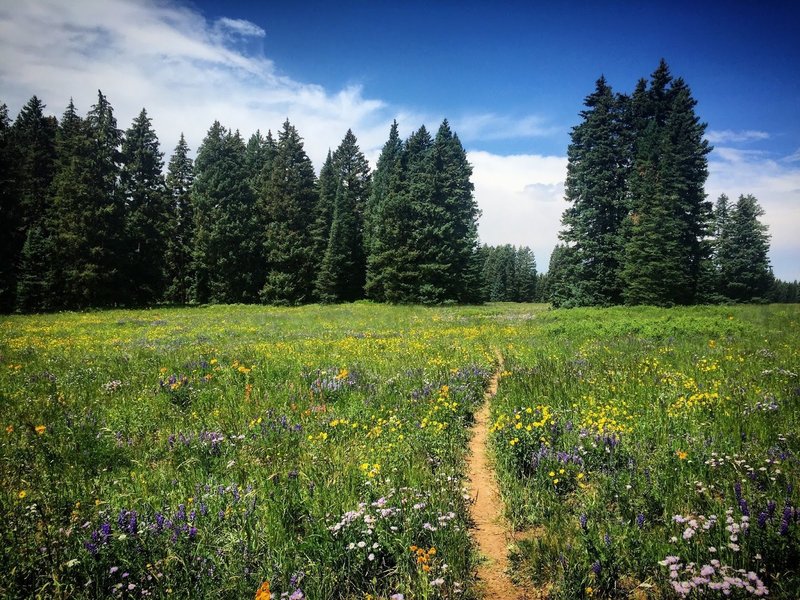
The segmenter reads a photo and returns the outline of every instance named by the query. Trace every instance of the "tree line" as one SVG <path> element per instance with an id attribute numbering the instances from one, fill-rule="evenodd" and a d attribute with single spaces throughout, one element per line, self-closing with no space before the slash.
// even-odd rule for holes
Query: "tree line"
<path id="1" fill-rule="evenodd" d="M 714 206 L 707 200 L 704 188 L 708 173 L 707 155 L 712 149 L 704 137 L 706 126 L 695 113 L 696 101 L 683 78 L 673 78 L 663 59 L 648 81 L 641 78 L 631 96 L 614 92 L 603 76 L 596 83 L 595 90 L 585 100 L 580 122 L 571 132 L 565 193 L 569 205 L 562 217 L 561 242 L 552 253 L 548 275 L 551 300 L 557 306 L 634 304 L 668 305 L 765 299 L 775 286 L 768 257 L 769 235 L 758 219 L 764 213 L 753 196 L 744 194 L 733 206 L 724 195 Z"/>
<path id="2" fill-rule="evenodd" d="M 329 153 L 317 177 L 301 137 L 288 118 L 276 135 L 256 132 L 247 140 L 215 121 L 193 158 L 182 134 L 164 172 L 164 154 L 144 108 L 126 131 L 119 130 L 109 100 L 99 91 L 97 103 L 81 118 L 71 100 L 60 121 L 44 113 L 45 106 L 35 95 L 11 123 L 6 105 L 0 106 L 0 222 L 3 256 L 0 262 L 0 308 L 4 311 L 38 311 L 116 306 L 145 306 L 160 303 L 267 303 L 287 306 L 310 302 L 340 302 L 361 299 L 406 303 L 480 302 L 484 297 L 483 269 L 487 250 L 479 247 L 477 229 L 478 208 L 473 196 L 472 173 L 462 144 L 445 119 L 434 136 L 423 126 L 403 141 L 394 122 L 373 173 L 351 130 L 336 149 Z"/>

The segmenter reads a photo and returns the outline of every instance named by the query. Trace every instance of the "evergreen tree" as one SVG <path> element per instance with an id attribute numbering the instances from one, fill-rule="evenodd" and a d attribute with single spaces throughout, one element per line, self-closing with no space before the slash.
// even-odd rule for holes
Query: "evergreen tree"
<path id="1" fill-rule="evenodd" d="M 16 265 L 14 259 L 16 250 L 19 214 L 19 201 L 16 186 L 16 179 L 13 169 L 15 162 L 12 154 L 11 125 L 6 104 L 0 104 L 0 312 L 9 312 L 14 308 L 16 292 Z"/>
<path id="2" fill-rule="evenodd" d="M 194 276 L 192 265 L 192 252 L 194 241 L 194 214 L 191 197 L 191 191 L 194 178 L 193 162 L 189 156 L 189 148 L 182 132 L 180 139 L 169 162 L 166 183 L 170 203 L 167 224 L 167 239 L 165 255 L 166 268 L 165 272 L 166 284 L 164 299 L 172 303 L 187 304 L 191 298 L 190 293 Z"/>
<path id="3" fill-rule="evenodd" d="M 408 243 L 408 224 L 405 218 L 408 208 L 405 202 L 404 192 L 405 184 L 405 165 L 404 146 L 399 135 L 397 122 L 393 121 L 389 136 L 378 159 L 372 183 L 372 188 L 365 212 L 365 225 L 364 242 L 367 255 L 367 268 L 365 289 L 368 297 L 377 301 L 399 301 L 397 286 L 390 284 L 396 280 L 397 258 Z"/>
<path id="4" fill-rule="evenodd" d="M 397 303 L 432 302 L 438 301 L 441 295 L 431 282 L 425 283 L 424 276 L 430 277 L 432 272 L 431 266 L 422 267 L 423 260 L 427 260 L 420 245 L 427 232 L 422 231 L 423 214 L 434 212 L 427 207 L 433 192 L 433 173 L 430 152 L 433 141 L 424 124 L 407 139 L 403 146 L 402 159 L 402 176 L 398 190 L 388 197 L 383 212 L 385 233 L 388 250 L 384 255 L 383 276 L 386 301 Z"/>
<path id="5" fill-rule="evenodd" d="M 532 251 L 527 247 L 517 247 L 508 244 L 494 247 L 484 245 L 480 253 L 483 262 L 482 275 L 483 280 L 481 300 L 496 302 L 532 302 L 536 295 L 537 277 L 535 261 Z"/>
<path id="6" fill-rule="evenodd" d="M 51 307 L 81 308 L 113 305 L 126 300 L 128 291 L 122 278 L 124 216 L 122 198 L 118 188 L 121 133 L 117 128 L 112 108 L 103 94 L 98 92 L 98 101 L 89 112 L 85 121 L 78 116 L 71 101 L 60 123 L 56 138 L 57 157 L 55 173 L 52 184 L 53 208 L 51 222 L 42 233 L 42 240 L 50 240 L 52 261 L 47 289 Z M 34 250 L 42 246 L 38 243 L 33 243 Z"/>
<path id="7" fill-rule="evenodd" d="M 536 296 L 537 276 L 535 256 L 532 250 L 528 247 L 521 247 L 515 251 L 515 275 L 516 273 L 515 287 L 516 293 L 514 299 L 517 302 L 533 302 Z"/>
<path id="8" fill-rule="evenodd" d="M 301 136 L 287 119 L 278 137 L 277 147 L 268 179 L 265 183 L 262 199 L 266 224 L 264 243 L 264 255 L 266 266 L 266 281 L 261 291 L 261 298 L 265 303 L 294 305 L 310 301 L 313 296 L 314 270 L 314 242 L 311 229 L 314 219 L 317 197 L 316 180 L 312 164 L 305 152 Z"/>
<path id="9" fill-rule="evenodd" d="M 551 253 L 547 276 L 547 295 L 544 300 L 552 303 L 555 308 L 574 306 L 573 300 L 577 295 L 574 272 L 576 262 L 573 249 L 563 244 L 557 244 Z"/>
<path id="10" fill-rule="evenodd" d="M 563 231 L 559 237 L 572 246 L 576 263 L 574 272 L 576 293 L 575 304 L 598 305 L 616 304 L 621 300 L 620 262 L 622 243 L 622 223 L 627 210 L 625 195 L 626 189 L 627 157 L 622 115 L 626 100 L 613 94 L 603 76 L 596 83 L 595 91 L 587 97 L 584 103 L 587 108 L 581 112 L 582 122 L 572 130 L 568 156 L 566 187 L 566 200 L 571 203 L 562 216 Z"/>
<path id="11" fill-rule="evenodd" d="M 721 235 L 717 259 L 719 266 L 721 293 L 729 299 L 739 302 L 746 302 L 758 299 L 764 299 L 773 285 L 774 279 L 768 257 L 770 236 L 767 232 L 767 227 L 758 220 L 764 213 L 753 195 L 741 195 L 725 222 Z"/>
<path id="12" fill-rule="evenodd" d="M 195 277 L 192 290 L 192 300 L 201 303 L 219 303 L 252 302 L 256 300 L 259 281 L 255 280 L 259 265 L 259 234 L 255 212 L 255 201 L 248 181 L 245 157 L 246 147 L 238 131 L 232 134 L 215 121 L 199 149 L 194 166 L 195 171 L 191 194 L 194 213 L 195 239 L 193 251 L 193 269 Z"/>
<path id="13" fill-rule="evenodd" d="M 0 287 L 8 291 L 7 295 L 0 291 L 0 305 L 7 311 L 15 304 L 15 290 L 22 250 L 28 229 L 40 224 L 49 208 L 49 188 L 53 177 L 55 158 L 55 139 L 57 124 L 55 118 L 44 115 L 45 105 L 34 95 L 29 102 L 23 107 L 8 134 L 7 147 L 9 186 L 7 190 L 10 211 L 6 225 L 9 237 L 4 241 L 8 246 L 3 253 L 10 268 L 8 283 Z"/>
<path id="14" fill-rule="evenodd" d="M 162 173 L 163 165 L 163 154 L 160 150 L 158 139 L 146 112 L 143 108 L 126 133 L 122 146 L 121 192 L 125 203 L 126 221 L 125 242 L 127 277 L 130 286 L 129 293 L 130 302 L 140 305 L 152 303 L 162 298 L 166 282 L 164 252 L 167 241 L 170 212 L 169 198 Z"/>
<path id="15" fill-rule="evenodd" d="M 257 130 L 249 139 L 246 146 L 245 157 L 245 166 L 251 188 L 253 195 L 257 197 L 264 185 L 264 175 L 267 165 L 274 153 L 274 141 L 271 136 L 271 131 L 266 138 L 261 135 L 260 130 Z"/>
<path id="16" fill-rule="evenodd" d="M 431 156 L 433 175 L 433 189 L 427 212 L 422 215 L 422 239 L 430 239 L 434 244 L 428 248 L 427 266 L 433 265 L 429 278 L 423 268 L 421 273 L 426 282 L 442 292 L 437 301 L 476 302 L 480 300 L 480 265 L 478 253 L 477 222 L 479 211 L 473 195 L 474 186 L 471 181 L 472 169 L 467 160 L 466 153 L 458 137 L 450 128 L 446 118 L 438 130 L 431 149 Z"/>
<path id="17" fill-rule="evenodd" d="M 695 101 L 682 79 L 673 80 L 663 59 L 646 90 L 641 82 L 631 100 L 632 124 L 635 134 L 633 166 L 629 180 L 630 212 L 625 225 L 626 238 L 622 276 L 625 287 L 623 295 L 626 304 L 649 304 L 664 305 L 692 303 L 698 298 L 704 262 L 708 260 L 710 249 L 706 242 L 710 218 L 710 204 L 705 200 L 704 185 L 707 175 L 707 155 L 711 148 L 703 138 L 706 125 L 700 122 L 694 112 Z"/>
<path id="18" fill-rule="evenodd" d="M 315 210 L 315 218 L 312 228 L 312 234 L 314 249 L 315 265 L 322 265 L 329 242 L 331 227 L 333 222 L 338 184 L 336 170 L 334 164 L 332 152 L 329 150 L 321 169 L 318 181 L 318 199 Z"/>
<path id="19" fill-rule="evenodd" d="M 349 129 L 333 156 L 332 163 L 337 185 L 334 201 L 334 209 L 327 245 L 316 281 L 316 294 L 322 302 L 352 301 L 363 297 L 366 274 L 366 261 L 363 242 L 364 212 L 369 194 L 370 174 L 368 162 L 359 148 L 354 134 Z M 320 187 L 320 204 L 322 196 Z"/>

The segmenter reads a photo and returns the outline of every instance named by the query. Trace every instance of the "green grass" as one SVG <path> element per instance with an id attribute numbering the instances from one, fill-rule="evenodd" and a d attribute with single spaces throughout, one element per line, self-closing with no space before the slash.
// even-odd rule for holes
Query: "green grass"
<path id="1" fill-rule="evenodd" d="M 723 566 L 753 572 L 775 598 L 790 598 L 799 585 L 800 537 L 797 515 L 800 306 L 549 311 L 540 305 L 427 308 L 359 304 L 288 309 L 236 306 L 6 317 L 0 324 L 0 544 L 0 595 L 7 597 L 252 598 L 265 580 L 276 597 L 339 598 L 475 598 L 475 553 L 471 549 L 463 467 L 470 423 L 500 350 L 506 367 L 493 408 L 492 444 L 509 520 L 519 529 L 536 527 L 513 551 L 514 577 L 550 588 L 552 597 L 674 597 L 666 556 L 680 556 L 679 582 L 715 559 Z M 750 512 L 750 529 L 731 542 L 726 517 L 741 527 L 743 512 Z M 675 514 L 699 524 L 689 540 Z M 704 531 L 701 518 L 715 514 L 718 522 Z"/>

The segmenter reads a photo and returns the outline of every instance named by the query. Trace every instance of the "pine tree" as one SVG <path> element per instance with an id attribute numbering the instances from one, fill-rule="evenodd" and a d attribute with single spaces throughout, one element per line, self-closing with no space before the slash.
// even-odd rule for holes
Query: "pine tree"
<path id="1" fill-rule="evenodd" d="M 127 291 L 122 274 L 124 216 L 122 198 L 118 188 L 121 133 L 117 128 L 112 108 L 105 97 L 99 92 L 97 104 L 92 107 L 85 120 L 78 116 L 71 100 L 59 126 L 56 142 L 57 154 L 56 169 L 52 185 L 53 209 L 51 222 L 42 233 L 42 239 L 49 239 L 52 246 L 51 273 L 48 277 L 48 296 L 53 307 L 77 308 L 107 306 L 127 301 Z"/>
<path id="2" fill-rule="evenodd" d="M 125 244 L 127 279 L 129 283 L 130 302 L 139 305 L 151 304 L 162 298 L 166 283 L 164 252 L 167 241 L 170 212 L 169 198 L 162 173 L 163 165 L 163 154 L 160 150 L 158 139 L 144 108 L 126 132 L 122 147 L 122 167 L 120 177 L 121 192 L 124 200 L 126 217 Z"/>
<path id="3" fill-rule="evenodd" d="M 521 247 L 515 250 L 515 266 L 516 280 L 515 285 L 516 293 L 514 299 L 517 302 L 533 302 L 536 296 L 537 277 L 535 256 L 532 250 L 528 247 Z"/>
<path id="4" fill-rule="evenodd" d="M 703 137 L 705 127 L 694 114 L 695 103 L 685 83 L 680 79 L 673 81 L 666 64 L 663 60 L 652 76 L 649 88 L 640 83 L 631 101 L 631 122 L 635 132 L 633 164 L 629 181 L 630 213 L 624 228 L 626 237 L 622 275 L 625 287 L 623 295 L 626 304 L 649 304 L 664 305 L 693 303 L 698 296 L 704 263 L 708 258 L 710 249 L 704 240 L 708 232 L 711 206 L 705 200 L 704 185 L 707 174 L 707 157 L 710 147 Z"/>
<path id="5" fill-rule="evenodd" d="M 573 249 L 565 244 L 557 244 L 551 253 L 547 276 L 547 292 L 545 300 L 552 303 L 554 307 L 567 307 L 574 306 L 574 300 L 577 296 L 574 272 L 576 262 Z"/>
<path id="6" fill-rule="evenodd" d="M 364 213 L 370 186 L 370 174 L 368 162 L 359 148 L 354 134 L 349 129 L 332 158 L 332 165 L 337 186 L 334 201 L 334 207 L 327 245 L 316 281 L 316 292 L 319 299 L 324 302 L 352 301 L 363 297 L 366 274 L 366 260 L 363 241 Z M 322 201 L 322 189 L 320 185 L 320 204 Z"/>
<path id="7" fill-rule="evenodd" d="M 436 289 L 442 289 L 442 296 L 436 301 L 479 302 L 480 266 L 477 250 L 478 246 L 477 222 L 479 211 L 473 196 L 474 187 L 471 181 L 472 169 L 467 160 L 466 153 L 458 137 L 450 128 L 448 121 L 444 119 L 430 148 L 433 174 L 433 189 L 429 204 L 428 220 L 423 217 L 422 224 L 423 230 L 428 229 L 427 236 L 423 234 L 422 239 L 428 238 L 434 241 L 435 251 L 429 255 L 429 264 L 437 264 L 432 270 L 430 280 Z"/>
<path id="8" fill-rule="evenodd" d="M 397 122 L 393 121 L 389 136 L 378 159 L 372 182 L 372 188 L 365 211 L 365 224 L 364 243 L 367 256 L 367 268 L 365 289 L 368 297 L 376 301 L 399 300 L 395 287 L 391 287 L 387 298 L 387 286 L 395 280 L 396 257 L 408 242 L 407 235 L 408 225 L 403 218 L 407 208 L 404 196 L 405 181 L 404 164 L 404 146 L 399 135 Z"/>
<path id="9" fill-rule="evenodd" d="M 331 226 L 333 222 L 338 184 L 336 171 L 333 160 L 333 153 L 329 150 L 326 158 L 321 168 L 318 180 L 318 199 L 315 209 L 315 218 L 312 227 L 312 234 L 314 249 L 315 264 L 320 267 L 324 259 L 330 236 Z"/>
<path id="10" fill-rule="evenodd" d="M 620 262 L 622 243 L 621 227 L 627 208 L 625 196 L 626 188 L 627 160 L 622 116 L 626 99 L 614 95 L 602 76 L 596 83 L 595 91 L 585 99 L 586 110 L 581 112 L 582 122 L 572 130 L 568 156 L 566 187 L 566 200 L 571 203 L 562 216 L 563 231 L 559 237 L 572 246 L 576 264 L 574 285 L 577 291 L 575 304 L 598 305 L 616 304 L 621 300 Z"/>
<path id="11" fill-rule="evenodd" d="M 180 139 L 169 162 L 166 183 L 170 203 L 167 224 L 167 239 L 165 255 L 165 268 L 166 287 L 164 299 L 171 303 L 186 304 L 191 300 L 190 293 L 194 276 L 192 265 L 192 252 L 194 240 L 194 214 L 191 196 L 191 191 L 194 178 L 193 162 L 189 156 L 189 148 L 182 132 Z"/>
<path id="12" fill-rule="evenodd" d="M 254 302 L 257 297 L 258 282 L 255 276 L 259 266 L 259 239 L 254 198 L 248 181 L 245 157 L 246 149 L 239 132 L 231 133 L 215 120 L 199 149 L 194 166 L 195 171 L 191 194 L 194 213 L 195 239 L 193 251 L 193 269 L 195 278 L 192 289 L 192 301 L 200 303 Z"/>
<path id="13" fill-rule="evenodd" d="M 758 220 L 765 213 L 753 195 L 741 195 L 726 219 L 721 233 L 717 259 L 720 273 L 721 293 L 729 299 L 739 302 L 746 302 L 765 298 L 773 284 L 774 279 L 768 257 L 770 236 L 767 232 L 767 227 Z"/>
<path id="14" fill-rule="evenodd" d="M 314 270 L 314 244 L 311 228 L 314 218 L 317 199 L 316 180 L 313 167 L 304 150 L 302 139 L 287 118 L 278 137 L 277 147 L 270 171 L 270 177 L 265 183 L 261 201 L 263 207 L 266 224 L 263 249 L 266 268 L 266 280 L 260 294 L 263 302 L 274 304 L 295 305 L 310 301 L 313 296 Z"/>
<path id="15" fill-rule="evenodd" d="M 7 223 L 9 238 L 4 242 L 10 245 L 3 251 L 11 269 L 7 285 L 0 287 L 9 291 L 7 296 L 0 291 L 0 305 L 8 310 L 16 303 L 15 296 L 16 280 L 18 276 L 22 250 L 29 228 L 41 224 L 49 207 L 49 188 L 54 174 L 56 122 L 55 118 L 44 115 L 45 105 L 34 95 L 20 112 L 9 132 L 7 151 L 11 181 L 6 193 L 16 198 L 12 201 L 14 207 Z"/>
<path id="16" fill-rule="evenodd" d="M 12 153 L 11 125 L 6 104 L 0 104 L 0 312 L 10 312 L 15 306 L 17 269 L 14 258 L 16 251 L 19 216 L 19 199 L 16 187 L 16 177 L 13 171 L 15 162 Z"/>

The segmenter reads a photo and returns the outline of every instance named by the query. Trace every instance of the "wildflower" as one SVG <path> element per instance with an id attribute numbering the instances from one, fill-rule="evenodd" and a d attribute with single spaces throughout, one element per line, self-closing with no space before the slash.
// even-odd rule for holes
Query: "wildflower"
<path id="1" fill-rule="evenodd" d="M 686 460 L 688 456 L 688 453 L 682 450 L 677 450 L 675 453 L 677 457 L 681 460 Z"/>
<path id="2" fill-rule="evenodd" d="M 593 588 L 590 586 L 588 587 L 586 587 L 584 591 L 586 596 L 590 596 L 589 597 L 593 596 L 594 592 Z"/>
<path id="3" fill-rule="evenodd" d="M 46 430 L 46 426 L 42 424 L 43 425 L 37 425 L 35 428 L 36 433 L 39 435 L 40 435 L 44 434 Z"/>
<path id="4" fill-rule="evenodd" d="M 18 496 L 19 499 L 24 499 L 27 495 L 27 491 L 23 489 L 19 491 Z"/>
<path id="5" fill-rule="evenodd" d="M 14 429 L 13 425 L 8 425 L 6 428 L 6 433 L 11 434 L 9 433 L 13 433 Z"/>
<path id="6" fill-rule="evenodd" d="M 270 591 L 270 586 L 268 581 L 264 581 L 260 586 L 257 591 L 255 595 L 255 600 L 269 600 L 271 596 Z"/>

